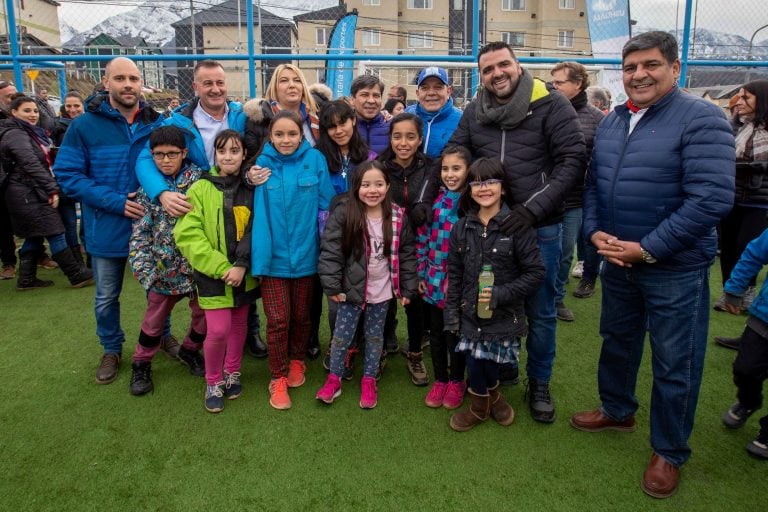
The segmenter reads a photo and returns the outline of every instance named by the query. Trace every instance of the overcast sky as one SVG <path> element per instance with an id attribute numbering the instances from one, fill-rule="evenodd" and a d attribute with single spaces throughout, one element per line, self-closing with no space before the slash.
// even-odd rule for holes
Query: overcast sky
<path id="1" fill-rule="evenodd" d="M 722 32 L 741 35 L 749 40 L 755 30 L 768 23 L 768 11 L 765 0 L 698 0 L 693 2 L 696 26 Z M 682 31 L 685 0 L 631 0 L 630 6 L 631 17 L 638 21 L 638 26 L 672 30 L 677 26 Z M 76 29 L 81 30 L 89 28 L 109 16 L 133 9 L 136 5 L 121 6 L 104 4 L 114 3 L 131 4 L 132 0 L 107 0 L 103 2 L 71 3 L 63 0 L 59 9 L 60 17 Z M 758 34 L 756 42 L 768 39 L 768 28 Z M 265 4 L 276 0 L 265 0 Z"/>

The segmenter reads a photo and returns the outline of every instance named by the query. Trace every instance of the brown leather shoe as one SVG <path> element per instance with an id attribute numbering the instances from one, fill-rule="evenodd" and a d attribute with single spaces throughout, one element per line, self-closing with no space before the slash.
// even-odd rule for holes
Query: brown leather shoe
<path id="1" fill-rule="evenodd" d="M 605 415 L 599 408 L 598 410 L 584 411 L 574 414 L 570 419 L 570 425 L 577 429 L 588 432 L 598 432 L 606 430 L 612 430 L 624 432 L 634 432 L 636 429 L 635 419 L 633 415 L 623 421 L 614 420 Z"/>
<path id="2" fill-rule="evenodd" d="M 653 497 L 661 499 L 666 498 L 672 495 L 676 492 L 679 483 L 680 473 L 679 468 L 674 466 L 659 455 L 654 453 L 644 474 L 641 487 L 644 492 Z"/>
<path id="3" fill-rule="evenodd" d="M 119 368 L 120 356 L 119 354 L 112 353 L 108 353 L 103 355 L 96 373 L 96 384 L 108 384 L 114 381 L 117 377 Z"/>

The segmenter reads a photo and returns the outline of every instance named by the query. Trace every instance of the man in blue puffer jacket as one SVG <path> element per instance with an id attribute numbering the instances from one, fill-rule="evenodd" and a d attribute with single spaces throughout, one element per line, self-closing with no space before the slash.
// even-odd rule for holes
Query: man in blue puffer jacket
<path id="1" fill-rule="evenodd" d="M 97 335 L 104 351 L 96 376 L 96 383 L 105 384 L 113 382 L 117 376 L 124 338 L 124 333 L 120 324 L 120 296 L 129 249 L 132 221 L 143 216 L 143 207 L 134 200 L 139 185 L 134 170 L 136 159 L 154 129 L 162 123 L 162 116 L 139 100 L 141 92 L 141 76 L 137 67 L 129 58 L 119 57 L 108 62 L 103 82 L 106 90 L 86 100 L 86 112 L 72 121 L 57 155 L 54 171 L 62 190 L 70 197 L 81 203 L 88 251 L 91 255 L 96 288 L 95 309 Z"/>
<path id="2" fill-rule="evenodd" d="M 735 151 L 732 130 L 719 107 L 681 91 L 676 84 L 681 70 L 676 39 L 665 32 L 649 32 L 633 37 L 623 48 L 623 82 L 630 101 L 611 112 L 597 129 L 584 195 L 584 232 L 607 262 L 601 276 L 603 293 L 600 330 L 603 340 L 598 373 L 601 408 L 574 414 L 570 425 L 591 433 L 605 430 L 634 431 L 637 402 L 635 387 L 646 335 L 649 330 L 654 377 L 650 410 L 650 435 L 653 454 L 642 480 L 642 490 L 655 498 L 665 498 L 676 492 L 680 475 L 679 467 L 689 458 L 691 450 L 688 444 L 693 425 L 703 367 L 709 316 L 709 268 L 716 254 L 715 225 L 731 210 L 734 194 Z"/>
<path id="3" fill-rule="evenodd" d="M 417 81 L 417 92 L 418 104 L 407 107 L 405 111 L 418 115 L 424 121 L 423 146 L 423 152 L 431 159 L 437 159 L 455 130 L 462 116 L 462 111 L 455 107 L 452 96 L 452 88 L 446 70 L 435 66 L 425 67 L 419 74 Z"/>
<path id="4" fill-rule="evenodd" d="M 353 107 L 357 115 L 357 121 L 356 126 L 369 148 L 377 154 L 381 154 L 389 145 L 389 123 L 381 113 L 384 84 L 376 77 L 372 75 L 363 75 L 354 79 L 350 89 Z"/>

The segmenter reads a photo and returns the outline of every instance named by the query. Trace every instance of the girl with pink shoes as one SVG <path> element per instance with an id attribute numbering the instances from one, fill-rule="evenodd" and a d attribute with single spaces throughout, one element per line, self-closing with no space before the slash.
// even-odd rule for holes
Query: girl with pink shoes
<path id="1" fill-rule="evenodd" d="M 373 409 L 377 404 L 376 378 L 384 342 L 384 325 L 390 300 L 396 296 L 405 307 L 417 293 L 416 261 L 413 235 L 402 208 L 390 200 L 390 179 L 380 162 L 364 162 L 354 171 L 350 191 L 338 203 L 329 217 L 322 240 L 318 271 L 324 291 L 331 301 L 338 303 L 339 307 L 331 345 L 330 373 L 325 383 L 315 396 L 318 400 L 330 404 L 341 394 L 341 379 L 344 369 L 344 358 L 354 337 L 360 315 L 364 315 L 365 352 L 364 373 L 361 384 L 360 408 Z"/>

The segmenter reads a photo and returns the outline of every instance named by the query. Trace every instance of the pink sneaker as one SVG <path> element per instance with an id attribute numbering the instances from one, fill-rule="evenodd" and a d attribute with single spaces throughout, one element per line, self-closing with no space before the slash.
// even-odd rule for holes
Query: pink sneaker
<path id="1" fill-rule="evenodd" d="M 375 378 L 371 377 L 363 377 L 361 383 L 361 398 L 359 404 L 362 409 L 373 409 L 377 404 L 377 391 Z"/>
<path id="2" fill-rule="evenodd" d="M 444 399 L 448 386 L 448 383 L 443 382 L 435 381 L 432 387 L 426 396 L 425 402 L 428 407 L 435 408 L 443 407 Z"/>
<path id="3" fill-rule="evenodd" d="M 447 409 L 456 409 L 462 405 L 466 389 L 465 382 L 452 380 L 447 384 L 447 388 L 441 405 Z"/>
<path id="4" fill-rule="evenodd" d="M 341 383 L 339 377 L 330 372 L 325 383 L 316 394 L 316 399 L 321 401 L 327 404 L 331 404 L 341 393 Z"/>

